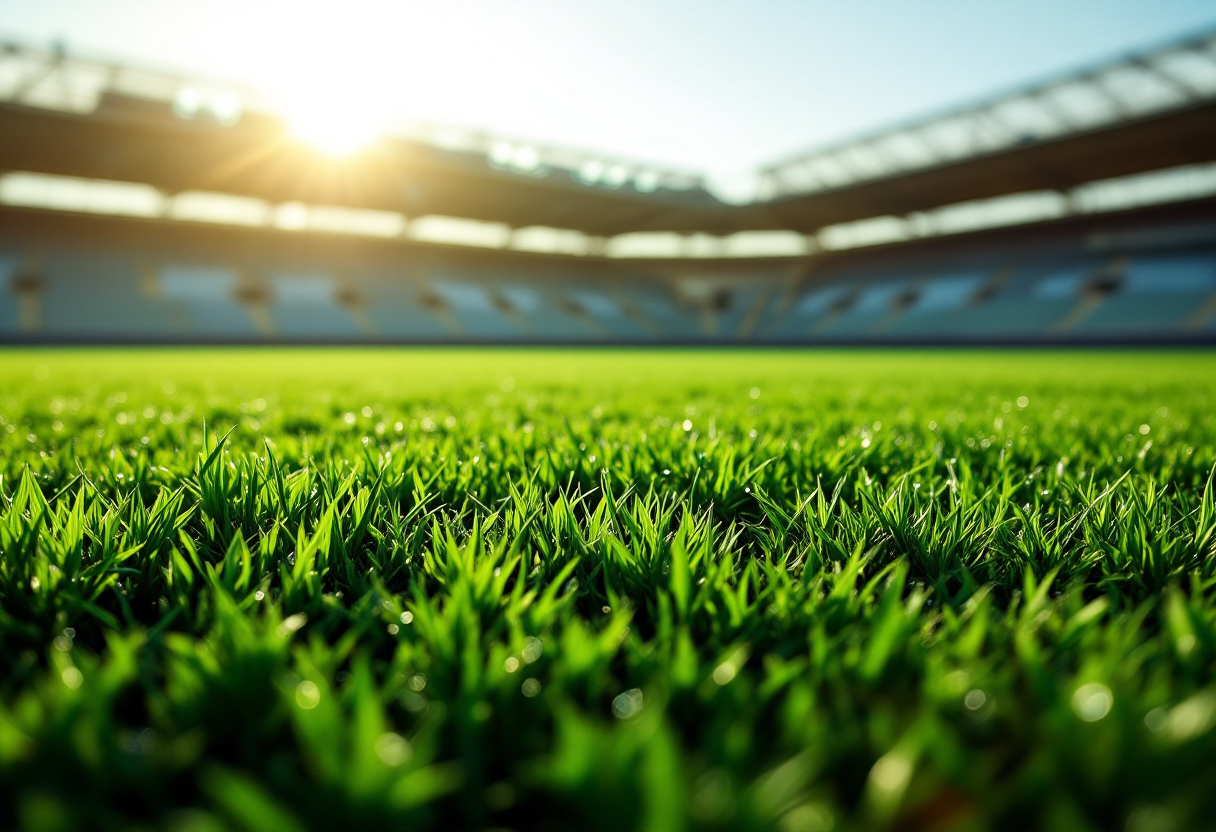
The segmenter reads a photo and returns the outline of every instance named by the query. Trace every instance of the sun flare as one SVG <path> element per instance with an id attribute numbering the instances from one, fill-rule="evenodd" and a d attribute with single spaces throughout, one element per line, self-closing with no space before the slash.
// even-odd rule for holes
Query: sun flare
<path id="1" fill-rule="evenodd" d="M 336 156 L 349 156 L 365 149 L 384 134 L 385 127 L 382 121 L 372 112 L 372 108 L 347 105 L 333 105 L 315 101 L 308 104 L 289 107 L 287 117 L 292 134 L 301 141 L 325 153 Z"/>

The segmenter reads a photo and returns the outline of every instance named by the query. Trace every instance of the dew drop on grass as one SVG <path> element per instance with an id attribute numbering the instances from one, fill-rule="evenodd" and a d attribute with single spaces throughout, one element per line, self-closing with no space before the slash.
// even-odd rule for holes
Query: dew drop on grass
<path id="1" fill-rule="evenodd" d="M 1163 708 L 1155 708 L 1146 713 L 1144 720 L 1144 724 L 1152 733 L 1157 733 L 1165 729 L 1169 721 L 1168 712 Z"/>
<path id="2" fill-rule="evenodd" d="M 823 805 L 816 803 L 803 803 L 790 810 L 781 818 L 780 829 L 784 832 L 831 832 L 835 827 L 835 818 L 830 809 Z"/>
<path id="3" fill-rule="evenodd" d="M 713 672 L 712 677 L 714 682 L 721 686 L 725 685 L 731 681 L 737 673 L 737 668 L 730 660 L 717 666 Z"/>
<path id="4" fill-rule="evenodd" d="M 874 787 L 881 792 L 888 793 L 895 793 L 903 790 L 910 780 L 913 768 L 911 760 L 903 754 L 898 752 L 890 752 L 876 762 L 870 773 L 870 780 Z"/>
<path id="5" fill-rule="evenodd" d="M 613 699 L 612 710 L 615 717 L 619 719 L 627 719 L 636 715 L 642 710 L 644 702 L 643 692 L 637 688 L 625 691 Z"/>
<path id="6" fill-rule="evenodd" d="M 521 653 L 525 662 L 530 664 L 538 660 L 541 656 L 543 652 L 543 641 L 534 637 L 530 637 L 527 641 Z"/>
<path id="7" fill-rule="evenodd" d="M 520 660 L 513 656 L 509 656 L 504 663 L 504 668 L 507 673 L 514 673 L 520 668 Z"/>
<path id="8" fill-rule="evenodd" d="M 411 755 L 412 750 L 408 742 L 398 734 L 391 732 L 385 732 L 378 737 L 375 744 L 375 751 L 380 760 L 387 766 L 396 767 L 406 762 Z"/>
<path id="9" fill-rule="evenodd" d="M 973 689 L 968 692 L 964 698 L 964 705 L 968 710 L 975 711 L 983 707 L 987 700 L 987 696 L 984 691 L 977 689 Z"/>
<path id="10" fill-rule="evenodd" d="M 1184 742 L 1209 731 L 1216 722 L 1216 696 L 1209 690 L 1205 690 L 1188 698 L 1169 711 L 1166 725 L 1170 738 L 1176 741 Z"/>
<path id="11" fill-rule="evenodd" d="M 1113 704 L 1113 697 L 1109 688 L 1101 683 L 1094 682 L 1083 685 L 1074 692 L 1071 702 L 1074 710 L 1078 717 L 1087 722 L 1096 722 L 1105 717 L 1110 711 Z"/>
<path id="12" fill-rule="evenodd" d="M 303 613 L 298 613 L 285 618 L 280 627 L 281 632 L 285 634 L 298 631 L 307 621 L 307 615 Z"/>
<path id="13" fill-rule="evenodd" d="M 530 698 L 537 696 L 540 692 L 541 688 L 541 684 L 536 678 L 528 678 L 522 683 L 521 690 L 524 696 Z"/>
<path id="14" fill-rule="evenodd" d="M 74 690 L 79 688 L 83 681 L 83 675 L 80 670 L 73 666 L 67 666 L 61 672 L 61 679 L 66 687 Z"/>
<path id="15" fill-rule="evenodd" d="M 1181 832 L 1185 827 L 1180 823 L 1171 807 L 1159 805 L 1147 805 L 1138 807 L 1129 814 L 1125 828 L 1129 832 Z"/>
<path id="16" fill-rule="evenodd" d="M 321 696 L 319 687 L 312 681 L 305 680 L 299 683 L 296 688 L 295 695 L 295 699 L 298 706 L 305 710 L 310 710 L 316 707 L 319 703 Z"/>

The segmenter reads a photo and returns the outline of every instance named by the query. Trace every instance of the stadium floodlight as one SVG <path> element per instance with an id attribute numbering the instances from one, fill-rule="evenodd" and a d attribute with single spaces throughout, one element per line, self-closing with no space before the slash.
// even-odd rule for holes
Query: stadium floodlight
<path id="1" fill-rule="evenodd" d="M 629 173 L 627 168 L 622 165 L 614 165 L 606 171 L 603 177 L 604 184 L 610 187 L 615 188 L 621 187 L 628 179 Z"/>
<path id="2" fill-rule="evenodd" d="M 241 105 L 239 100 L 234 94 L 226 92 L 219 92 L 210 97 L 209 104 L 209 110 L 216 120 L 225 126 L 231 126 L 237 123 L 241 116 Z"/>
<path id="3" fill-rule="evenodd" d="M 653 171 L 641 171 L 635 178 L 635 187 L 639 192 L 650 193 L 657 189 L 659 181 L 659 175 Z"/>
<path id="4" fill-rule="evenodd" d="M 496 141 L 490 147 L 487 155 L 492 166 L 498 168 L 509 169 L 524 173 L 533 174 L 543 173 L 541 156 L 537 148 L 527 145 L 516 145 L 507 141 Z"/>
<path id="5" fill-rule="evenodd" d="M 202 105 L 202 96 L 198 90 L 192 87 L 183 87 L 176 95 L 173 102 L 173 107 L 175 114 L 182 118 L 191 119 L 197 115 Z"/>
<path id="6" fill-rule="evenodd" d="M 488 155 L 492 165 L 500 167 L 505 167 L 511 164 L 515 148 L 509 142 L 501 141 L 494 143 L 491 147 Z"/>
<path id="7" fill-rule="evenodd" d="M 578 178 L 586 184 L 594 184 L 598 182 L 604 173 L 604 164 L 597 160 L 589 160 L 580 167 L 578 173 Z"/>
<path id="8" fill-rule="evenodd" d="M 180 118 L 190 120 L 203 116 L 210 117 L 224 126 L 233 126 L 240 120 L 242 113 L 242 106 L 238 97 L 233 93 L 224 91 L 204 92 L 193 86 L 186 86 L 179 89 L 173 97 L 172 106 L 174 113 Z"/>
<path id="9" fill-rule="evenodd" d="M 514 167 L 525 172 L 534 172 L 540 165 L 540 157 L 538 152 L 535 148 L 528 146 L 522 146 L 514 150 L 511 158 L 511 162 Z"/>

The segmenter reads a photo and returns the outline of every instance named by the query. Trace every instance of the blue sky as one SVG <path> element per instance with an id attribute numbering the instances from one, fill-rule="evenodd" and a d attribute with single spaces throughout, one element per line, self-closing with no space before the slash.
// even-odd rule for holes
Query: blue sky
<path id="1" fill-rule="evenodd" d="M 710 171 L 724 181 L 767 160 L 856 132 L 975 98 L 1216 24 L 1216 4 L 1208 0 L 727 0 L 341 0 L 0 0 L 0 34 L 36 41 L 61 39 L 74 49 L 243 80 L 325 111 L 357 106 L 391 115 L 486 128 L 514 135 Z"/>

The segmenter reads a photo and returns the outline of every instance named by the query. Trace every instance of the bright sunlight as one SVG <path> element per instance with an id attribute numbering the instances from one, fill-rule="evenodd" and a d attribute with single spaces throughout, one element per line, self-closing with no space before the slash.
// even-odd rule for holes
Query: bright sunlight
<path id="1" fill-rule="evenodd" d="M 357 102 L 327 100 L 323 98 L 313 98 L 308 101 L 288 105 L 286 115 L 291 131 L 296 138 L 328 154 L 336 156 L 348 156 L 363 150 L 383 134 L 386 128 L 383 119 L 376 116 L 374 109 Z"/>

